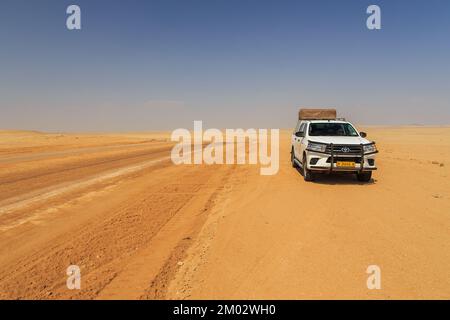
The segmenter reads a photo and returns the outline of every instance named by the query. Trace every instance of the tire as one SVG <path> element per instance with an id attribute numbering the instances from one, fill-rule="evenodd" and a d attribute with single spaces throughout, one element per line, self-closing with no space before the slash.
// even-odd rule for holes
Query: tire
<path id="1" fill-rule="evenodd" d="M 358 173 L 357 176 L 358 181 L 365 182 L 369 182 L 371 180 L 372 176 L 372 172 L 370 171 L 366 172 Z"/>
<path id="2" fill-rule="evenodd" d="M 314 176 L 312 171 L 308 170 L 307 165 L 306 154 L 304 154 L 303 157 L 302 165 L 302 169 L 304 180 L 309 182 L 314 180 Z"/>
<path id="3" fill-rule="evenodd" d="M 295 155 L 294 150 L 292 147 L 291 154 L 291 159 L 292 167 L 294 168 L 298 168 L 298 166 L 295 161 Z"/>

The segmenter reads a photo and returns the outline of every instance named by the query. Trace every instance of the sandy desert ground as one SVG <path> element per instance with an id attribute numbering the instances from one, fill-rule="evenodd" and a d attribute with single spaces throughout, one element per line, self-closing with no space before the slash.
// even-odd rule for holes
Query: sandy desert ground
<path id="1" fill-rule="evenodd" d="M 257 165 L 173 165 L 169 158 L 172 143 L 167 132 L 116 134 L 51 134 L 21 131 L 0 131 L 0 298 L 5 299 L 291 299 L 393 299 L 450 298 L 450 127 L 366 127 L 369 137 L 375 140 L 380 151 L 377 170 L 371 183 L 364 184 L 349 176 L 323 176 L 313 183 L 306 183 L 298 171 L 292 168 L 289 161 L 290 131 L 281 132 L 280 172 L 273 176 L 261 176 Z M 65 269 L 72 264 L 81 266 L 82 290 L 67 290 Z M 366 269 L 370 265 L 379 265 L 382 276 L 382 290 L 368 290 Z"/>

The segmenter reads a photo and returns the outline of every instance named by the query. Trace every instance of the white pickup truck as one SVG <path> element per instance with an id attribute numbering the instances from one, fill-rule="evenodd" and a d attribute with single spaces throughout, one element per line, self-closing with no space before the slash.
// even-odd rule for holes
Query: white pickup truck
<path id="1" fill-rule="evenodd" d="M 335 109 L 301 109 L 299 115 L 299 119 L 292 136 L 291 161 L 294 168 L 300 167 L 305 181 L 313 181 L 315 173 L 330 173 L 335 172 L 352 174 L 356 174 L 358 180 L 364 182 L 370 181 L 372 176 L 372 171 L 376 169 L 375 159 L 377 151 L 375 143 L 366 139 L 366 133 L 357 131 L 353 125 L 343 119 L 337 119 Z"/>

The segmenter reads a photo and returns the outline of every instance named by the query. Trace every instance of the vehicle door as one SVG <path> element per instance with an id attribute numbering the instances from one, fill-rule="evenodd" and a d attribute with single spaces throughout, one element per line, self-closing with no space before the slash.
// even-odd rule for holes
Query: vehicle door
<path id="1" fill-rule="evenodd" d="M 299 120 L 296 125 L 292 133 L 291 139 L 291 143 L 292 149 L 294 153 L 294 155 L 296 154 L 297 142 L 296 132 L 298 132 L 301 124 L 302 123 L 301 120 Z"/>
<path id="2" fill-rule="evenodd" d="M 305 136 L 306 123 L 305 122 L 301 122 L 299 127 L 294 135 L 294 141 L 295 139 L 294 145 L 294 149 L 295 157 L 300 160 L 302 159 L 302 155 L 303 151 L 302 147 L 302 143 Z"/>
<path id="3" fill-rule="evenodd" d="M 303 135 L 300 141 L 298 153 L 299 154 L 299 158 L 297 159 L 302 159 L 304 153 L 307 147 L 308 143 L 308 123 L 306 122 L 304 122 L 300 129 L 300 130 L 303 134 Z"/>

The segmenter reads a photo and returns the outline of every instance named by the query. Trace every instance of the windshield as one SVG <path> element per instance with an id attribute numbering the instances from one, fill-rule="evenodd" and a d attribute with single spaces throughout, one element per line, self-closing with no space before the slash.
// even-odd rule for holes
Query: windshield
<path id="1" fill-rule="evenodd" d="M 348 123 L 311 123 L 309 127 L 309 135 L 312 136 L 358 136 L 357 131 L 353 127 L 353 126 Z"/>

